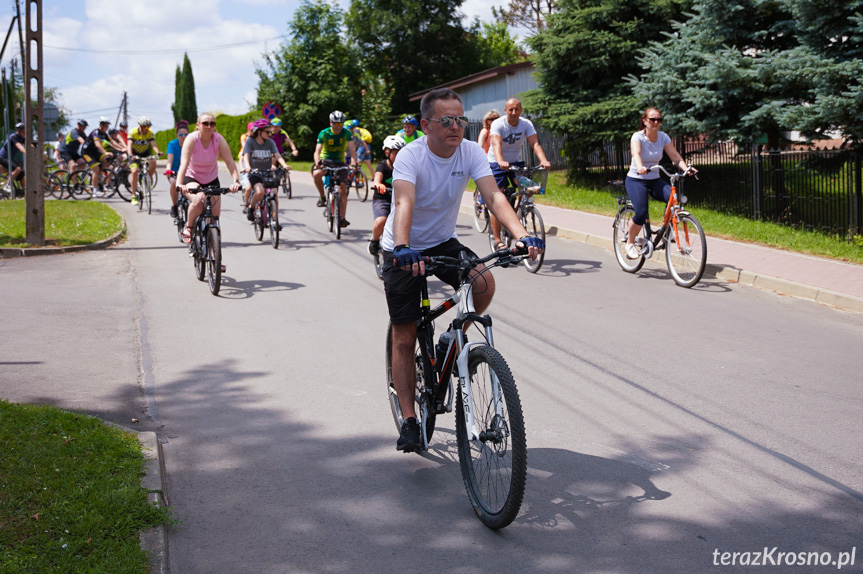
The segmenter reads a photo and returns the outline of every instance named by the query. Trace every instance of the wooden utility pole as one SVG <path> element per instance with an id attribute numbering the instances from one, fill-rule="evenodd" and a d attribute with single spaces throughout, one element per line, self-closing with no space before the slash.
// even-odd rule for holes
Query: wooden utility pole
<path id="1" fill-rule="evenodd" d="M 26 50 L 23 57 L 25 103 L 22 117 L 26 127 L 25 146 L 27 151 L 25 159 L 26 171 L 26 240 L 28 244 L 41 246 L 45 245 L 44 184 L 43 180 L 44 164 L 43 158 L 44 134 L 44 110 L 42 66 L 43 62 L 42 43 L 42 0 L 26 0 Z"/>

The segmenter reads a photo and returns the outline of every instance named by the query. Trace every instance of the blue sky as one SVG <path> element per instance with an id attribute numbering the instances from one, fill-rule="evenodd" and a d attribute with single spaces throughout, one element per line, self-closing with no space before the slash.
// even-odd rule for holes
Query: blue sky
<path id="1" fill-rule="evenodd" d="M 172 126 L 175 69 L 182 64 L 184 50 L 189 53 L 196 84 L 198 110 L 236 114 L 245 112 L 256 100 L 257 77 L 254 72 L 263 52 L 276 49 L 287 32 L 287 25 L 300 2 L 294 0 L 43 0 L 43 73 L 45 86 L 58 88 L 62 95 L 61 102 L 74 119 L 85 118 L 93 127 L 101 116 L 116 119 L 124 91 L 128 93 L 130 124 L 140 115 L 149 115 L 157 131 Z M 466 0 L 462 10 L 470 17 L 490 18 L 490 4 L 477 0 Z M 19 56 L 18 35 L 14 30 L 1 65 L 8 66 L 12 57 Z M 7 0 L 0 16 L 0 29 L 7 30 L 13 14 L 14 0 Z M 345 9 L 350 0 L 340 0 Z"/>

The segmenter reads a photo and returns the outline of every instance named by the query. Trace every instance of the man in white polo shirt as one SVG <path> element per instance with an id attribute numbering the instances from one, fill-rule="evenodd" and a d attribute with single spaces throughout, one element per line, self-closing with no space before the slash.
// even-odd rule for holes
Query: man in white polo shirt
<path id="1" fill-rule="evenodd" d="M 421 444 L 414 403 L 416 324 L 421 315 L 420 296 L 425 266 L 420 257 L 443 255 L 457 258 L 461 251 L 471 251 L 459 243 L 455 230 L 462 196 L 470 179 L 474 179 L 486 203 L 513 235 L 522 238 L 516 246 L 527 247 L 531 258 L 535 258 L 544 248 L 542 241 L 527 234 L 506 198 L 498 189 L 482 148 L 476 143 L 464 139 L 464 129 L 468 123 L 460 96 L 451 89 L 443 88 L 426 93 L 421 103 L 421 125 L 425 135 L 401 149 L 395 161 L 393 175 L 393 208 L 388 217 L 381 240 L 384 255 L 383 276 L 387 302 L 393 329 L 393 381 L 405 420 L 396 447 L 405 452 L 419 451 Z M 474 292 L 475 311 L 481 314 L 491 302 L 495 285 L 491 273 L 485 272 L 485 289 Z M 458 286 L 457 271 L 435 273 L 439 278 L 454 287 Z"/>

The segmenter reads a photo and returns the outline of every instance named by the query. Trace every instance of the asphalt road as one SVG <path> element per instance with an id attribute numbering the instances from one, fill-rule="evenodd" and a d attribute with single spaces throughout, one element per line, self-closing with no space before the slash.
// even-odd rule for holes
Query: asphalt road
<path id="1" fill-rule="evenodd" d="M 860 357 L 863 316 L 718 280 L 706 280 L 693 290 L 680 289 L 660 267 L 632 276 L 620 271 L 610 251 L 551 237 L 545 264 L 536 276 L 520 268 L 495 271 L 499 291 L 492 307 L 497 345 L 515 374 L 527 426 L 529 478 L 521 514 L 505 531 L 491 532 L 475 518 L 461 482 L 451 416 L 440 417 L 431 450 L 424 456 L 399 454 L 384 386 L 385 300 L 365 247 L 371 228 L 371 204 L 350 199 L 347 217 L 352 223 L 339 242 L 327 230 L 313 190 L 295 179 L 294 199 L 280 201 L 284 241 L 278 250 L 256 241 L 235 197 L 225 197 L 222 221 L 225 274 L 218 298 L 194 277 L 192 263 L 169 221 L 166 185 L 160 181 L 153 215 L 140 214 L 127 204 L 108 199 L 128 221 L 128 239 L 107 251 L 0 261 L 0 295 L 5 303 L 0 330 L 0 397 L 21 402 L 47 402 L 157 433 L 164 445 L 169 501 L 182 524 L 170 533 L 170 565 L 173 573 L 390 572 L 496 572 L 693 573 L 720 568 L 724 552 L 767 552 L 768 566 L 782 553 L 817 553 L 817 560 L 841 560 L 856 547 L 855 562 L 841 571 L 863 571 L 863 484 Z M 487 243 L 463 216 L 457 231 L 474 250 L 487 252 Z M 783 554 L 772 571 L 824 572 L 839 565 L 782 567 Z"/>

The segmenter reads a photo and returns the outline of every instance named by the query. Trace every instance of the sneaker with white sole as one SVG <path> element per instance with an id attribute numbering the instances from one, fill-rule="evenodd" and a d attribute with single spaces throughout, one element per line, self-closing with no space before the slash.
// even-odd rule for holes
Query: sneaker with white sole
<path id="1" fill-rule="evenodd" d="M 633 243 L 626 243 L 626 254 L 627 258 L 632 259 L 637 259 L 641 257 L 641 253 L 638 247 Z"/>

